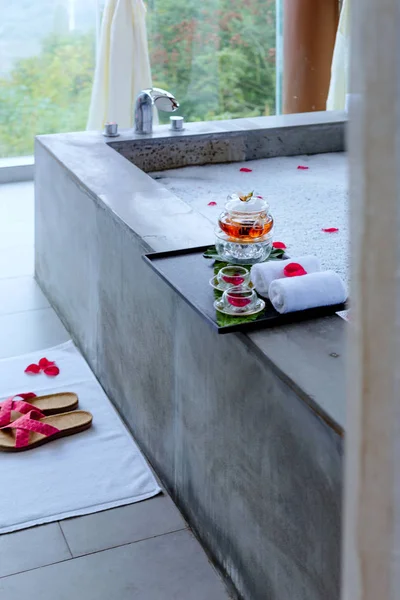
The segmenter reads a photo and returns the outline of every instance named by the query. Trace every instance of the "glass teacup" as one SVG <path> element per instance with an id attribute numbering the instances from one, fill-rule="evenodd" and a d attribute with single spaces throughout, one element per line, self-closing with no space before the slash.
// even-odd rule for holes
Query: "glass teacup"
<path id="1" fill-rule="evenodd" d="M 223 309 L 232 313 L 238 314 L 250 312 L 256 309 L 259 300 L 257 295 L 254 290 L 253 290 L 245 284 L 228 288 L 223 294 L 221 301 L 221 306 Z"/>
<path id="2" fill-rule="evenodd" d="M 250 282 L 250 274 L 249 270 L 244 267 L 232 265 L 221 268 L 217 275 L 218 288 L 222 290 L 226 290 L 230 288 L 235 286 L 244 285 L 248 286 Z"/>

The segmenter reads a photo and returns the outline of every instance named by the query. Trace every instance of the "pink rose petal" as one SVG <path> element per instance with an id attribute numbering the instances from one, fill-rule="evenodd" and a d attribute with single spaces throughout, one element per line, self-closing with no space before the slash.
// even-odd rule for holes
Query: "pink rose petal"
<path id="1" fill-rule="evenodd" d="M 300 165 L 296 168 L 299 170 L 308 170 L 309 168 L 308 166 Z"/>
<path id="2" fill-rule="evenodd" d="M 214 201 L 212 201 L 208 203 L 208 206 L 215 206 L 218 204 Z"/>
<path id="3" fill-rule="evenodd" d="M 252 169 L 244 167 L 242 167 L 241 169 L 240 167 L 240 172 L 252 172 Z"/>
<path id="4" fill-rule="evenodd" d="M 322 231 L 327 233 L 331 233 L 338 232 L 339 230 L 339 229 L 335 227 L 330 227 L 332 228 L 322 228 Z"/>

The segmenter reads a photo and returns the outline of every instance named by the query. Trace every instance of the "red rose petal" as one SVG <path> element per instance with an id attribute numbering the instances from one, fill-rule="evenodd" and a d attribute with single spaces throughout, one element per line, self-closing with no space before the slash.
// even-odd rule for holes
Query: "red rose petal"
<path id="1" fill-rule="evenodd" d="M 235 285 L 233 286 L 241 285 L 246 280 L 242 277 L 237 275 L 238 276 L 227 276 L 225 275 L 221 278 L 227 283 Z"/>
<path id="2" fill-rule="evenodd" d="M 339 230 L 338 228 L 332 227 L 330 228 L 322 228 L 323 233 L 324 232 L 331 233 L 338 232 Z"/>
<path id="3" fill-rule="evenodd" d="M 306 275 L 307 273 L 303 267 L 298 263 L 290 263 L 284 267 L 284 275 L 287 277 L 292 277 Z"/>
<path id="4" fill-rule="evenodd" d="M 300 165 L 296 168 L 299 170 L 308 170 L 309 168 L 308 166 Z"/>
<path id="5" fill-rule="evenodd" d="M 285 244 L 285 243 L 278 241 L 274 242 L 273 241 L 272 247 L 278 249 L 285 249 L 288 247 Z"/>
<path id="6" fill-rule="evenodd" d="M 57 376 L 60 372 L 59 368 L 55 365 L 51 365 L 45 368 L 44 369 L 44 373 L 48 376 L 53 377 Z"/>
<path id="7" fill-rule="evenodd" d="M 208 206 L 215 206 L 218 204 L 214 201 L 212 201 L 208 203 Z"/>
<path id="8" fill-rule="evenodd" d="M 37 397 L 37 395 L 35 393 L 31 392 L 27 393 L 21 393 L 16 396 L 18 396 L 22 398 L 24 401 L 29 400 Z"/>
<path id="9" fill-rule="evenodd" d="M 229 303 L 233 306 L 238 307 L 244 307 L 251 303 L 251 299 L 250 298 L 246 298 L 234 297 L 228 296 L 227 298 Z"/>
<path id="10" fill-rule="evenodd" d="M 240 167 L 240 172 L 252 172 L 252 169 L 244 167 L 242 167 L 241 169 Z"/>
<path id="11" fill-rule="evenodd" d="M 50 361 L 46 358 L 41 358 L 38 363 L 40 368 L 43 369 L 44 369 L 49 366 L 51 366 L 55 364 L 53 361 Z"/>
<path id="12" fill-rule="evenodd" d="M 263 196 L 259 195 L 257 195 L 256 198 L 261 199 L 263 199 Z"/>
<path id="13" fill-rule="evenodd" d="M 29 364 L 25 370 L 25 373 L 30 374 L 36 374 L 40 373 L 41 369 L 38 364 Z"/>

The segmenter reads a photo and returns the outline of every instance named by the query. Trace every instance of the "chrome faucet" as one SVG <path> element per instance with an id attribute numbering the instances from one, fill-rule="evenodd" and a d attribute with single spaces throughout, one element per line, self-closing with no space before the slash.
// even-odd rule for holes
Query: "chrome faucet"
<path id="1" fill-rule="evenodd" d="M 135 132 L 141 134 L 147 134 L 152 133 L 153 127 L 153 104 L 160 110 L 167 112 L 173 112 L 179 108 L 179 104 L 172 94 L 160 88 L 151 88 L 141 91 L 136 100 L 135 105 Z"/>

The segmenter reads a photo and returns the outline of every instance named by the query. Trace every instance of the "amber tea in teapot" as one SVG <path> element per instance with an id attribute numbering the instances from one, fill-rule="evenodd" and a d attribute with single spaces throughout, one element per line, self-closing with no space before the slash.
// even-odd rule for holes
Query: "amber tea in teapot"
<path id="1" fill-rule="evenodd" d="M 245 195 L 233 194 L 229 196 L 225 205 L 225 211 L 219 216 L 218 224 L 221 230 L 229 236 L 240 241 L 253 241 L 264 236 L 270 232 L 273 226 L 273 219 L 269 212 L 267 203 L 261 197 L 257 197 L 252 193 Z"/>

